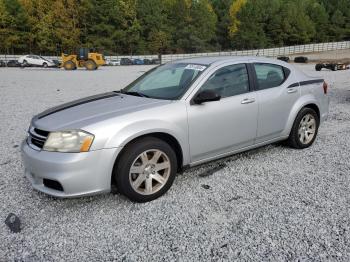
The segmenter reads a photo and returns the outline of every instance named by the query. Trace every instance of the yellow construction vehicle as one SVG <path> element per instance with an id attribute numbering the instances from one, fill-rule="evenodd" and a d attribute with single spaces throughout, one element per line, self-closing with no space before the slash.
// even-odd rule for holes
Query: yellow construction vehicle
<path id="1" fill-rule="evenodd" d="M 78 68 L 79 67 L 84 67 L 88 70 L 94 70 L 98 69 L 98 67 L 105 64 L 105 60 L 103 55 L 99 53 L 95 52 L 90 52 L 88 48 L 80 48 L 77 53 L 78 54 L 64 54 L 63 52 L 61 56 L 62 60 L 61 67 L 62 67 L 66 70 L 74 70 Z"/>

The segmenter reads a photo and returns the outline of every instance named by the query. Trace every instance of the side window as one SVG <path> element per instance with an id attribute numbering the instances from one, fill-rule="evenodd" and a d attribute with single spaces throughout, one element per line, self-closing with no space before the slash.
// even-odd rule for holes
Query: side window
<path id="1" fill-rule="evenodd" d="M 208 80 L 205 82 L 201 88 L 201 90 L 213 90 L 220 94 L 222 98 L 227 97 L 233 96 L 249 92 L 249 82 L 247 69 L 245 64 L 235 64 L 218 69 L 214 74 L 210 76 Z"/>
<path id="2" fill-rule="evenodd" d="M 284 71 L 282 66 L 271 64 L 254 64 L 255 69 L 257 77 L 258 87 L 257 85 L 258 90 L 262 90 L 279 86 L 285 81 L 285 76 Z"/>

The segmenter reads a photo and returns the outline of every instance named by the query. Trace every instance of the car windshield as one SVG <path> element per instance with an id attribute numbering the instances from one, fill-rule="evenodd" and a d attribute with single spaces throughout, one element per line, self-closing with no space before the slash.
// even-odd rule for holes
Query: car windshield
<path id="1" fill-rule="evenodd" d="M 41 59 L 47 61 L 49 61 L 47 59 L 41 56 L 40 57 Z"/>
<path id="2" fill-rule="evenodd" d="M 187 90 L 190 86 L 208 66 L 198 64 L 180 63 L 173 63 L 159 66 L 149 71 L 120 91 L 124 93 L 159 99 L 174 100 L 179 99 Z"/>

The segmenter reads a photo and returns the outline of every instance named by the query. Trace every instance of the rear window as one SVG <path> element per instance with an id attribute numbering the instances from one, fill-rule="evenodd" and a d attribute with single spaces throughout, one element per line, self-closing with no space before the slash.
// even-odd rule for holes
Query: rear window
<path id="1" fill-rule="evenodd" d="M 283 83 L 288 76 L 290 72 L 288 69 L 284 69 L 284 67 L 278 65 L 272 64 L 267 64 L 263 63 L 265 64 L 254 64 L 254 66 L 257 78 L 257 86 L 258 90 L 262 90 L 279 86 Z"/>

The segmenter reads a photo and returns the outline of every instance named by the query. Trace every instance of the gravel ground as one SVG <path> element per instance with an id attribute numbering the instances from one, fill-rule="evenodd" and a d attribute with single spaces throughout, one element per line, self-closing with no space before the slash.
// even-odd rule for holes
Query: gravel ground
<path id="1" fill-rule="evenodd" d="M 349 179 L 350 171 L 350 71 L 329 71 L 315 72 L 312 65 L 299 66 L 308 73 L 326 78 L 331 85 L 330 95 L 332 99 L 329 119 L 320 129 L 318 138 L 311 148 L 300 151 L 277 144 L 267 146 L 189 170 L 178 176 L 171 190 L 158 200 L 144 204 L 135 204 L 119 195 L 108 194 L 77 199 L 59 200 L 34 191 L 23 175 L 19 146 L 25 135 L 31 116 L 49 107 L 78 98 L 119 88 L 151 67 L 147 66 L 103 68 L 94 72 L 80 70 L 69 72 L 53 69 L 32 69 L 0 68 L 0 240 L 0 261 L 195 261 L 208 260 L 279 261 L 350 261 L 350 183 Z M 16 213 L 22 220 L 22 231 L 16 234 L 10 232 L 3 222 L 10 211 Z M 225 162 L 226 167 L 209 176 L 201 176 L 204 170 Z"/>

